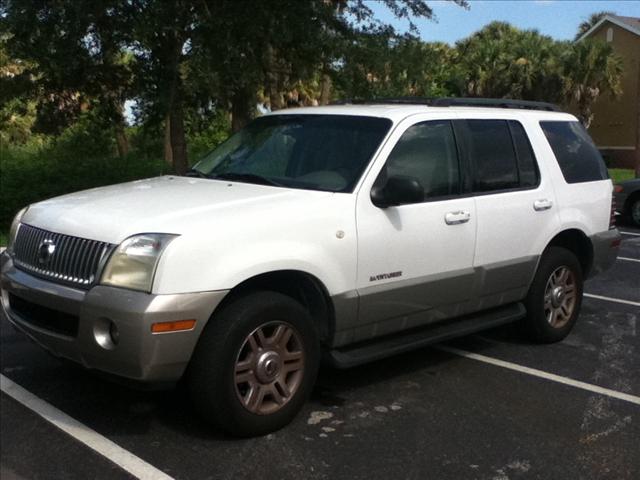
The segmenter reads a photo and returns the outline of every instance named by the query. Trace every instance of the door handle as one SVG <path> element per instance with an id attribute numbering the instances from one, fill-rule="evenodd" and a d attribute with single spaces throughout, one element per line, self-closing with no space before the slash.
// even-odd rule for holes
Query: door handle
<path id="1" fill-rule="evenodd" d="M 548 210 L 552 208 L 553 203 L 551 200 L 545 199 L 541 199 L 534 201 L 533 206 L 535 211 L 541 211 Z"/>
<path id="2" fill-rule="evenodd" d="M 455 225 L 465 223 L 469 221 L 471 216 L 469 212 L 465 211 L 456 211 L 445 214 L 445 221 L 447 225 Z"/>

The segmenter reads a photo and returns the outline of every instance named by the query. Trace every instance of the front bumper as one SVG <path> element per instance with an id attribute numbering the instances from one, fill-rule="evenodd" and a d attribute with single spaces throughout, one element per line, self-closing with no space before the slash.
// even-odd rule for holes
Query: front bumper
<path id="1" fill-rule="evenodd" d="M 107 286 L 96 286 L 87 291 L 76 289 L 39 279 L 15 268 L 9 255 L 4 251 L 0 256 L 0 290 L 2 309 L 12 324 L 54 355 L 72 360 L 88 368 L 135 380 L 149 382 L 174 382 L 182 376 L 190 359 L 201 332 L 214 310 L 228 291 L 218 291 L 165 295 L 155 295 Z M 182 320 L 196 319 L 195 327 L 188 331 L 152 334 L 151 327 L 152 323 Z M 119 335 L 118 343 L 101 346 L 98 340 L 105 332 L 105 327 L 110 321 L 116 325 Z M 66 325 L 72 324 L 74 328 L 59 330 L 54 322 L 61 317 Z M 29 309 L 22 308 L 19 313 L 11 305 L 27 305 Z M 23 313 L 27 311 L 39 313 L 39 318 Z"/>

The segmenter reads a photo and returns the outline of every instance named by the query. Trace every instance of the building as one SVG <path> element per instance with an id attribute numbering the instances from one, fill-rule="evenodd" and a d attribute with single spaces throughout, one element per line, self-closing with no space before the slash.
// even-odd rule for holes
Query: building
<path id="1" fill-rule="evenodd" d="M 606 15 L 578 40 L 586 38 L 600 39 L 611 44 L 614 50 L 624 60 L 624 76 L 622 82 L 623 94 L 613 101 L 608 96 L 600 97 L 593 107 L 594 119 L 590 129 L 590 134 L 605 157 L 609 159 L 613 166 L 632 168 L 640 165 L 640 18 Z"/>

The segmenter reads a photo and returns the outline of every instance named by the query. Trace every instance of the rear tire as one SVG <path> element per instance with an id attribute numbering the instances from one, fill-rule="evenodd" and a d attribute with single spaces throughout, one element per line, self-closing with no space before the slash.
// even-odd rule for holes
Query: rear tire
<path id="1" fill-rule="evenodd" d="M 243 437 L 263 435 L 279 429 L 290 423 L 305 403 L 314 385 L 319 365 L 319 344 L 312 320 L 306 309 L 292 298 L 276 292 L 262 291 L 247 294 L 233 300 L 214 315 L 202 334 L 193 356 L 188 373 L 188 383 L 193 401 L 200 414 L 208 421 L 235 436 Z"/>
<path id="2" fill-rule="evenodd" d="M 563 340 L 571 331 L 578 317 L 581 305 L 583 292 L 583 275 L 581 266 L 575 255 L 570 251 L 564 248 L 551 246 L 544 252 L 525 302 L 527 310 L 527 315 L 522 323 L 524 332 L 529 339 L 541 343 L 553 343 Z"/>
<path id="3" fill-rule="evenodd" d="M 632 200 L 631 204 L 629 206 L 628 217 L 631 224 L 637 227 L 640 227 L 640 197 L 639 197 Z"/>

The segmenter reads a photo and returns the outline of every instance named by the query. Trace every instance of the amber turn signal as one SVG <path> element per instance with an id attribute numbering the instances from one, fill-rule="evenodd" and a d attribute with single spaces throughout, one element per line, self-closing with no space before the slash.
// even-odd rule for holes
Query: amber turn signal
<path id="1" fill-rule="evenodd" d="M 165 322 L 156 323 L 152 324 L 151 329 L 152 333 L 163 333 L 180 331 L 191 330 L 195 326 L 196 320 L 194 319 L 188 319 L 190 320 L 185 320 Z"/>

